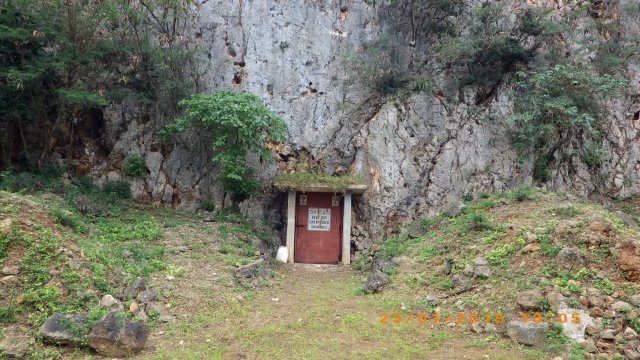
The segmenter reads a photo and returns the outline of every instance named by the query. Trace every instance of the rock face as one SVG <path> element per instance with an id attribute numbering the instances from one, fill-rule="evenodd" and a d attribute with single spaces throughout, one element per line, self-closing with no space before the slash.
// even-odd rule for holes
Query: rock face
<path id="1" fill-rule="evenodd" d="M 544 341 L 546 332 L 548 328 L 548 324 L 544 323 L 545 322 L 540 323 L 528 322 L 526 323 L 518 321 L 510 321 L 507 325 L 507 335 L 513 340 L 519 343 L 532 346 L 540 344 Z"/>
<path id="2" fill-rule="evenodd" d="M 459 199 L 464 195 L 507 190 L 521 185 L 534 183 L 532 163 L 519 164 L 505 121 L 513 111 L 512 87 L 507 82 L 492 90 L 491 96 L 483 101 L 484 89 L 460 86 L 458 74 L 431 54 L 432 44 L 428 39 L 411 40 L 412 27 L 396 18 L 395 8 L 371 5 L 364 1 L 336 2 L 332 0 L 250 1 L 209 0 L 194 7 L 194 21 L 183 38 L 205 55 L 197 64 L 200 88 L 205 91 L 231 88 L 255 93 L 289 125 L 288 141 L 279 152 L 288 160 L 281 165 L 286 168 L 303 155 L 322 162 L 328 174 L 349 168 L 365 178 L 369 186 L 367 194 L 355 198 L 356 212 L 375 243 L 391 226 L 450 209 L 452 214 L 460 212 Z M 104 163 L 104 159 L 92 154 L 88 160 L 92 165 L 90 173 L 101 181 L 125 179 L 131 182 L 135 198 L 196 210 L 203 198 L 211 198 L 217 208 L 224 206 L 224 194 L 211 161 L 206 138 L 191 133 L 181 137 L 171 149 L 162 149 L 155 137 L 157 128 L 165 120 L 161 114 L 148 121 L 148 113 L 127 104 L 107 107 L 104 112 L 104 130 L 110 158 L 120 159 L 131 153 L 142 154 L 148 175 L 144 180 L 124 177 L 115 163 Z M 607 158 L 596 173 L 577 157 L 572 157 L 567 164 L 551 171 L 549 181 L 542 185 L 554 190 L 570 190 L 583 195 L 597 193 L 625 196 L 640 191 L 638 180 L 640 152 L 637 123 L 640 64 L 634 59 L 618 68 L 629 81 L 626 95 L 608 103 L 603 145 Z M 391 96 L 385 97 L 362 85 L 341 86 L 352 77 L 342 58 L 356 52 L 385 32 L 398 33 L 410 68 L 424 73 L 412 73 L 410 77 L 426 76 L 433 80 L 436 91 L 414 91 L 401 100 Z M 634 39 L 640 34 L 634 15 L 621 11 L 615 22 L 620 28 L 615 35 L 621 39 Z M 267 191 L 257 212 L 280 222 L 282 195 Z M 589 41 L 571 37 L 566 39 L 576 53 L 590 53 L 583 44 L 596 42 L 607 43 L 609 35 L 600 36 L 596 29 L 581 29 Z M 252 158 L 261 186 L 268 190 L 279 165 Z M 504 2 L 505 20 L 523 10 L 517 2 Z M 87 143 L 84 153 L 95 154 L 100 152 Z M 565 12 L 554 7 L 548 9 L 558 16 Z M 634 0 L 620 0 L 620 9 Z M 247 211 L 258 208 L 240 205 Z"/>
<path id="3" fill-rule="evenodd" d="M 116 311 L 108 313 L 104 318 L 93 324 L 88 339 L 88 344 L 100 354 L 105 356 L 116 357 L 126 356 L 138 353 L 144 348 L 149 332 L 149 328 L 144 324 L 140 322 L 133 322 L 127 319 L 124 313 Z"/>
<path id="4" fill-rule="evenodd" d="M 389 282 L 388 276 L 384 273 L 378 270 L 371 274 L 365 283 L 364 288 L 364 292 L 368 294 L 378 292 L 382 290 Z"/>
<path id="5" fill-rule="evenodd" d="M 89 329 L 86 316 L 77 314 L 72 314 L 66 315 L 58 313 L 55 313 L 43 323 L 39 330 L 40 335 L 45 342 L 61 345 L 79 345 L 86 340 Z"/>

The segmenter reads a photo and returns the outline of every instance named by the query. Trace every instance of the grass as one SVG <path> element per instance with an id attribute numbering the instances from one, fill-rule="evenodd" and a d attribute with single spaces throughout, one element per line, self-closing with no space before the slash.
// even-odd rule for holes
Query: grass
<path id="1" fill-rule="evenodd" d="M 366 184 L 365 180 L 361 176 L 353 175 L 332 176 L 332 175 L 307 172 L 295 172 L 297 173 L 286 174 L 282 174 L 276 179 L 275 183 L 277 183 L 279 187 L 287 189 L 316 185 L 321 185 L 328 186 L 336 191 L 342 190 L 348 185 L 361 185 Z"/>

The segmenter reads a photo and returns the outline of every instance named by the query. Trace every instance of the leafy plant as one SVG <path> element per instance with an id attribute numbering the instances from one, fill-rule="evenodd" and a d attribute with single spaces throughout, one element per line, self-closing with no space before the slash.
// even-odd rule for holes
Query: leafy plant
<path id="1" fill-rule="evenodd" d="M 613 294 L 615 290 L 615 285 L 609 281 L 605 279 L 596 279 L 594 283 L 594 287 L 600 290 L 606 294 L 609 295 Z"/>
<path id="2" fill-rule="evenodd" d="M 107 180 L 103 185 L 103 191 L 107 194 L 109 194 L 121 199 L 127 199 L 131 198 L 131 194 L 130 185 L 128 182 L 120 180 L 113 180 L 115 181 Z"/>
<path id="3" fill-rule="evenodd" d="M 146 169 L 144 160 L 141 156 L 137 154 L 133 154 L 126 157 L 122 165 L 122 170 L 124 174 L 134 177 L 143 178 L 145 174 Z"/>
<path id="4" fill-rule="evenodd" d="M 210 94 L 199 93 L 194 95 L 189 99 L 180 100 L 179 104 L 184 110 L 183 116 L 164 128 L 161 134 L 166 137 L 190 129 L 205 130 L 214 135 L 211 145 L 214 154 L 212 160 L 220 167 L 217 177 L 224 185 L 226 190 L 244 196 L 249 196 L 257 190 L 257 183 L 251 171 L 247 165 L 246 157 L 248 152 L 259 151 L 262 159 L 270 159 L 270 151 L 264 147 L 266 142 L 282 142 L 286 134 L 286 125 L 283 120 L 268 109 L 256 95 L 228 90 L 223 90 Z"/>

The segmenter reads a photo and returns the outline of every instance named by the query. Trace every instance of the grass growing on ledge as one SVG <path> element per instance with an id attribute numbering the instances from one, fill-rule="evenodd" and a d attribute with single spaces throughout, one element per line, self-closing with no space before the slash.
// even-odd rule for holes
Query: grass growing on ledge
<path id="1" fill-rule="evenodd" d="M 277 186 L 281 188 L 295 188 L 307 186 L 312 186 L 316 185 L 327 186 L 331 188 L 335 191 L 341 190 L 350 185 L 362 185 L 366 184 L 365 179 L 357 175 L 348 175 L 334 176 L 326 174 L 322 174 L 303 172 L 295 172 L 297 173 L 285 174 L 281 174 L 276 180 Z"/>

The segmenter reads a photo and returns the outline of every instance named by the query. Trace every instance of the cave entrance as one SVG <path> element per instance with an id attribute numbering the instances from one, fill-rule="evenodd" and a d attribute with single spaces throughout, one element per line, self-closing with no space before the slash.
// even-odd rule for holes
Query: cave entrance
<path id="1" fill-rule="evenodd" d="M 348 185 L 338 190 L 327 186 L 319 185 L 283 186 L 276 183 L 275 185 L 279 190 L 288 192 L 286 245 L 288 252 L 288 263 L 330 264 L 337 263 L 349 264 L 351 251 L 351 207 L 353 194 L 361 194 L 367 189 L 366 185 Z"/>

